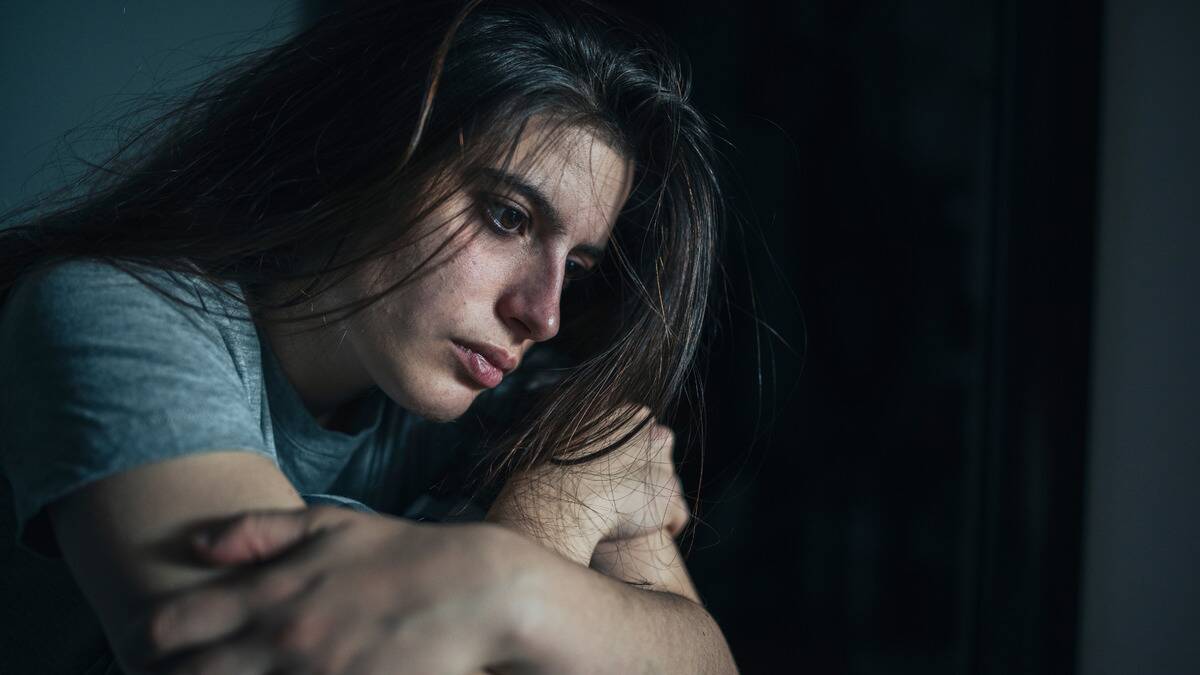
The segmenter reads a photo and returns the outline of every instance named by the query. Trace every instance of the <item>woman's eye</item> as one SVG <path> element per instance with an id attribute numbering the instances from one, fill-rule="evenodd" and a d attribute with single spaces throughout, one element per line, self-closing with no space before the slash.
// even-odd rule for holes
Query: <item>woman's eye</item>
<path id="1" fill-rule="evenodd" d="M 521 209 L 501 203 L 494 202 L 486 204 L 483 209 L 485 218 L 494 229 L 503 234 L 519 234 L 529 225 L 529 218 Z"/>
<path id="2" fill-rule="evenodd" d="M 589 267 L 575 260 L 567 259 L 566 266 L 565 278 L 567 282 L 580 279 L 589 275 L 593 271 Z"/>

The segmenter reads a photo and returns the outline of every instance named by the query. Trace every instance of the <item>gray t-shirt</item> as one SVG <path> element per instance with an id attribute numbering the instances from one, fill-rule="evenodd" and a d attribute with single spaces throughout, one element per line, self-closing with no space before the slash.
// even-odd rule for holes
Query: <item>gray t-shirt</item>
<path id="1" fill-rule="evenodd" d="M 110 671 L 112 661 L 98 623 L 58 554 L 44 506 L 98 479 L 148 463 L 205 451 L 238 449 L 270 457 L 309 503 L 324 502 L 424 519 L 423 509 L 446 512 L 446 497 L 433 491 L 436 482 L 475 451 L 470 436 L 454 425 L 432 424 L 405 412 L 376 388 L 359 398 L 347 418 L 346 432 L 323 429 L 307 410 L 253 323 L 237 319 L 247 315 L 244 305 L 201 280 L 142 267 L 135 269 L 196 309 L 178 304 L 120 269 L 99 261 L 69 261 L 32 273 L 21 280 L 0 308 L 0 463 L 11 497 L 0 493 L 0 554 L 2 631 L 0 635 L 0 672 L 77 673 Z M 466 518 L 483 515 L 477 506 Z"/>

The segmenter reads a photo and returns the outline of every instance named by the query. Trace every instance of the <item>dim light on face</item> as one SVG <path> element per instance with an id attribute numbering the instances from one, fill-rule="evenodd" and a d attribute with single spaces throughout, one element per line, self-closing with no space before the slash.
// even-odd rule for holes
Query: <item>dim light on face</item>
<path id="1" fill-rule="evenodd" d="M 560 327 L 560 300 L 565 285 L 598 265 L 614 223 L 629 194 L 633 167 L 622 155 L 588 131 L 574 128 L 547 138 L 544 128 L 533 124 L 518 143 L 511 164 L 490 170 L 487 192 L 459 191 L 415 227 L 415 243 L 363 267 L 339 291 L 343 298 L 383 290 L 432 255 L 432 265 L 351 320 L 340 348 L 350 350 L 354 367 L 401 406 L 429 419 L 448 420 L 463 414 L 479 393 L 500 383 L 506 374 L 517 368 L 531 345 L 554 338 Z"/>

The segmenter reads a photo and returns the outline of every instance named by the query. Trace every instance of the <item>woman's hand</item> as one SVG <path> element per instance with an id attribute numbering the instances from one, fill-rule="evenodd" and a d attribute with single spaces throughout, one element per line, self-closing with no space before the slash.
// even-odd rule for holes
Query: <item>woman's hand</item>
<path id="1" fill-rule="evenodd" d="M 328 540 L 331 530 L 371 530 L 370 521 L 380 516 L 328 509 L 314 517 L 304 510 L 251 513 L 237 518 L 196 549 L 202 560 L 217 566 L 244 565 L 250 585 L 226 582 L 182 594 L 154 615 L 157 634 L 176 650 L 187 650 L 153 673 L 421 673 L 438 674 L 519 673 L 527 675 L 609 672 L 737 672 L 716 624 L 701 607 L 678 560 L 678 551 L 666 531 L 622 542 L 625 553 L 654 555 L 654 569 L 669 571 L 650 583 L 663 593 L 645 593 L 574 564 L 502 528 L 483 525 L 467 526 L 488 531 L 499 541 L 481 548 L 470 543 L 447 552 L 434 536 L 401 534 L 403 545 L 376 545 L 378 535 L 349 537 L 332 543 L 362 547 L 357 556 L 339 557 L 348 574 L 330 568 L 305 582 L 302 573 L 285 580 L 313 556 L 313 542 Z M 365 560 L 375 558 L 418 573 L 393 584 L 378 579 L 365 590 L 350 571 L 377 567 Z M 497 568 L 485 578 L 508 580 L 508 589 L 519 601 L 480 602 L 479 594 L 495 597 L 495 585 L 471 581 L 470 567 Z M 489 604 L 500 604 L 503 629 L 487 618 Z M 450 531 L 464 526 L 415 526 L 420 529 Z M 396 546 L 424 548 L 413 553 L 397 552 Z M 318 593 L 299 603 L 307 588 L 316 588 Z M 383 615 L 386 627 L 372 631 Z M 683 592 L 669 587 L 684 582 Z M 450 588 L 465 583 L 462 593 Z"/>
<path id="2" fill-rule="evenodd" d="M 645 422 L 644 428 L 621 447 L 602 457 L 583 464 L 564 466 L 549 465 L 512 477 L 498 496 L 487 516 L 488 521 L 502 524 L 534 538 L 572 560 L 587 566 L 600 542 L 614 542 L 653 538 L 663 530 L 671 537 L 677 536 L 688 522 L 690 513 L 673 462 L 674 434 L 668 427 L 647 419 L 651 412 L 641 406 L 611 438 L 618 438 Z"/>
<path id="3" fill-rule="evenodd" d="M 672 535 L 664 529 L 651 534 L 633 539 L 601 542 L 596 548 L 590 563 L 592 569 L 614 579 L 649 590 L 671 593 L 687 598 L 699 605 L 703 604 L 684 562 L 682 554 Z"/>
<path id="4" fill-rule="evenodd" d="M 246 565 L 238 574 L 178 595 L 151 612 L 147 632 L 152 672 L 181 673 L 242 673 L 313 672 L 380 674 L 464 674 L 517 660 L 515 632 L 520 629 L 522 598 L 530 596 L 531 577 L 519 554 L 518 539 L 488 525 L 423 525 L 404 520 L 328 507 L 244 514 L 196 547 L 209 564 Z"/>

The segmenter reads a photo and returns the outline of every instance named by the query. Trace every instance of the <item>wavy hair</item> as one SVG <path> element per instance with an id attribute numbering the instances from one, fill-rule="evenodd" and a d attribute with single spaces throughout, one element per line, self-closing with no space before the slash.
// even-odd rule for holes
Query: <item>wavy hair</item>
<path id="1" fill-rule="evenodd" d="M 534 118 L 553 120 L 557 129 L 588 129 L 622 153 L 635 169 L 631 196 L 620 214 L 600 273 L 563 296 L 563 327 L 556 341 L 573 363 L 496 449 L 490 477 L 546 463 L 582 463 L 616 448 L 637 430 L 613 437 L 631 421 L 627 403 L 645 404 L 660 417 L 667 416 L 688 389 L 699 393 L 695 367 L 715 263 L 721 202 L 709 126 L 689 100 L 689 76 L 681 60 L 657 33 L 588 0 L 495 0 L 459 2 L 408 0 L 363 3 L 322 17 L 306 30 L 275 46 L 256 51 L 207 79 L 86 173 L 75 187 L 6 214 L 0 236 L 0 295 L 31 270 L 58 260 L 87 257 L 104 260 L 136 274 L 136 264 L 199 277 L 218 285 L 236 282 L 255 321 L 302 321 L 313 317 L 292 312 L 338 284 L 366 262 L 411 245 L 413 228 L 453 195 L 481 181 L 481 169 L 511 160 L 517 139 Z M 336 307 L 332 321 L 344 320 L 410 280 L 411 274 L 377 294 Z M 294 292 L 268 301 L 265 289 L 282 287 Z"/>

